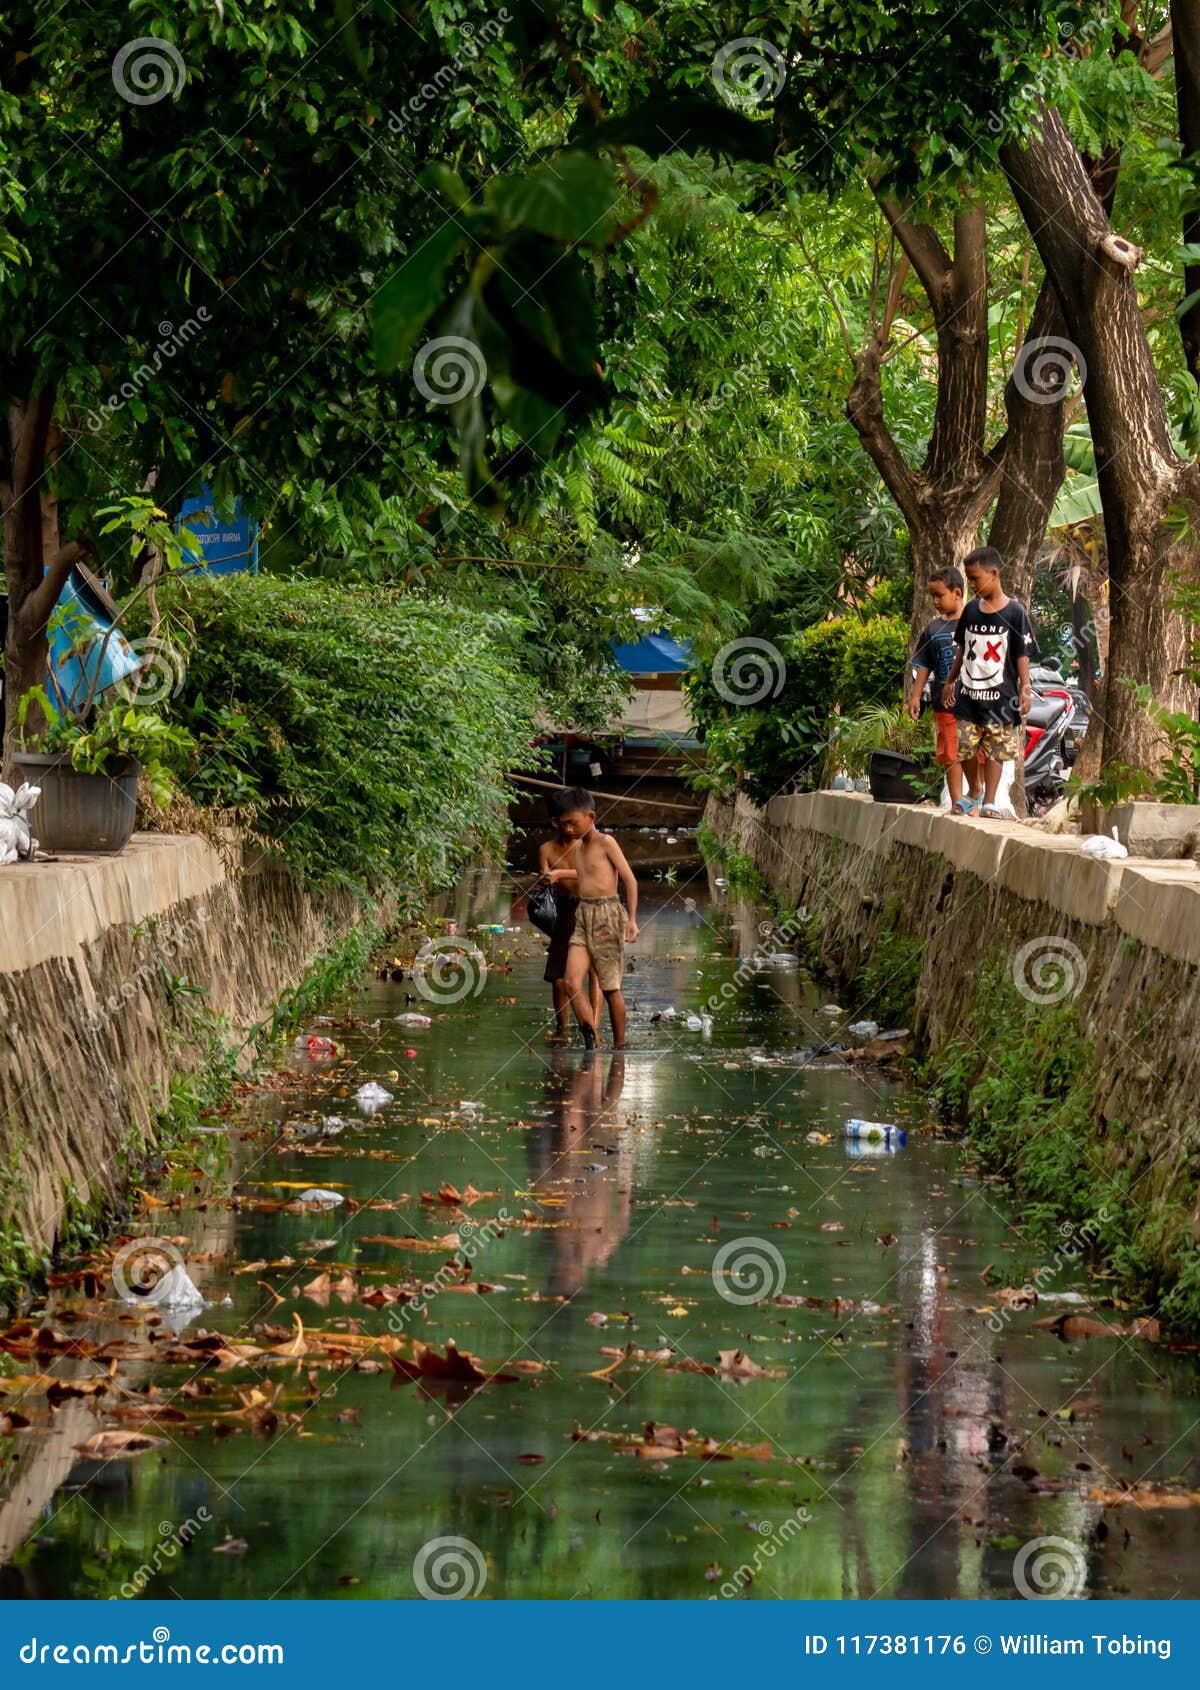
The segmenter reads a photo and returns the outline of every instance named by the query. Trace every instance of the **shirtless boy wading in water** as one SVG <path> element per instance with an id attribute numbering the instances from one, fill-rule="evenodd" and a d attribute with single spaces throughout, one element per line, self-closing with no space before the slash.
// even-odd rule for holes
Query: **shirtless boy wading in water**
<path id="1" fill-rule="evenodd" d="M 588 793 L 578 788 L 570 794 L 558 823 L 562 836 L 574 841 L 573 866 L 551 869 L 546 877 L 552 882 L 577 876 L 579 904 L 568 952 L 565 981 L 587 1050 L 595 1049 L 597 1020 L 584 986 L 590 968 L 596 976 L 609 1007 L 615 1049 L 625 1047 L 626 1011 L 621 990 L 624 943 L 638 939 L 636 916 L 638 889 L 636 879 L 622 851 L 612 838 L 595 830 L 595 808 Z M 618 880 L 625 890 L 628 915 L 617 894 Z"/>

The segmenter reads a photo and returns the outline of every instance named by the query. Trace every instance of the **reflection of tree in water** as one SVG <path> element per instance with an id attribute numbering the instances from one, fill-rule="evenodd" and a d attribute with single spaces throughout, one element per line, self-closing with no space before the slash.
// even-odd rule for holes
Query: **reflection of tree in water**
<path id="1" fill-rule="evenodd" d="M 572 1070 L 565 1053 L 558 1052 L 546 1073 L 544 1094 L 554 1116 L 534 1142 L 533 1189 L 554 1223 L 546 1232 L 552 1254 L 549 1290 L 553 1295 L 571 1297 L 584 1287 L 590 1271 L 606 1263 L 628 1231 L 631 1205 L 632 1150 L 622 1142 L 615 1116 L 625 1082 L 625 1057 L 614 1052 L 606 1068 L 602 1057 Z M 588 1150 L 593 1151 L 595 1166 L 586 1160 Z"/>

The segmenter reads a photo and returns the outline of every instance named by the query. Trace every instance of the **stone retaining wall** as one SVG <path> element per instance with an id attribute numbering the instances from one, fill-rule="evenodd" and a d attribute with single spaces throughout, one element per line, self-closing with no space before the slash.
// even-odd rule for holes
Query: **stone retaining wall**
<path id="1" fill-rule="evenodd" d="M 903 975 L 906 1009 L 929 1075 L 951 1059 L 965 1071 L 966 1117 L 998 1073 L 1013 1079 L 1002 1037 L 981 1038 L 985 981 L 994 1023 L 998 990 L 1004 990 L 1002 1021 L 1017 1037 L 1062 1040 L 1065 1065 L 1083 1059 L 1084 1072 L 1070 1082 L 1073 1104 L 1086 1092 L 1088 1118 L 1077 1166 L 1128 1195 L 1124 1225 L 1149 1273 L 1166 1285 L 1196 1274 L 1200 1219 L 1200 870 L 1193 862 L 1095 861 L 1081 851 L 1079 838 L 1047 836 L 1019 824 L 952 819 L 925 808 L 878 804 L 854 794 L 816 793 L 775 799 L 761 813 L 742 798 L 735 807 L 710 802 L 705 820 L 722 841 L 729 862 L 758 871 L 784 908 L 804 910 L 806 932 L 825 972 L 845 984 L 866 982 L 885 999 L 890 978 Z M 1021 1130 L 1032 1144 L 1053 1108 L 1040 1098 Z M 1003 1141 L 1019 1184 L 1022 1163 L 1011 1132 Z M 871 1015 L 873 1006 L 856 990 L 856 1008 Z"/>
<path id="2" fill-rule="evenodd" d="M 0 871 L 0 1232 L 16 1232 L 38 1251 L 53 1243 L 70 1199 L 91 1203 L 119 1190 L 126 1160 L 151 1142 L 175 1079 L 197 1069 L 209 1053 L 215 1030 L 232 1046 L 304 975 L 319 954 L 358 924 L 365 910 L 349 893 L 311 898 L 292 875 L 262 858 L 224 853 L 201 837 L 142 834 L 117 857 L 62 857 L 53 863 L 12 865 Z"/>

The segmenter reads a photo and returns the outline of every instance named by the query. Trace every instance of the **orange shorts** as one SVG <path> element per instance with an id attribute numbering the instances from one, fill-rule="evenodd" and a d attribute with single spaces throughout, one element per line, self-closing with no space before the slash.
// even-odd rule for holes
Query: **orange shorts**
<path id="1" fill-rule="evenodd" d="M 955 713 L 937 710 L 934 713 L 936 733 L 936 747 L 935 754 L 938 764 L 947 766 L 958 762 L 957 731 L 957 722 Z"/>

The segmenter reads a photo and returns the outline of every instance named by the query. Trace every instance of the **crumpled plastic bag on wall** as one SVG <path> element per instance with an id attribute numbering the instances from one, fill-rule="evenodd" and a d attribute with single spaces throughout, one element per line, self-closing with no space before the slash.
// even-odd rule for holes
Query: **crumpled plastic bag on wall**
<path id="1" fill-rule="evenodd" d="M 40 796 L 41 788 L 24 783 L 15 791 L 5 783 L 0 783 L 0 866 L 23 860 L 32 860 L 38 843 L 31 831 L 28 815 Z"/>

